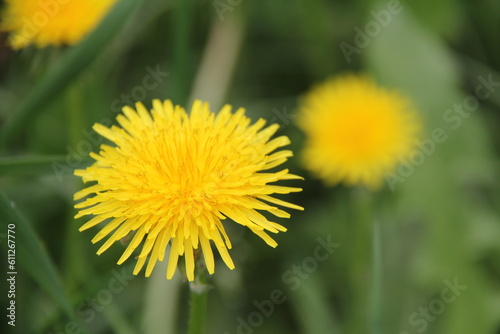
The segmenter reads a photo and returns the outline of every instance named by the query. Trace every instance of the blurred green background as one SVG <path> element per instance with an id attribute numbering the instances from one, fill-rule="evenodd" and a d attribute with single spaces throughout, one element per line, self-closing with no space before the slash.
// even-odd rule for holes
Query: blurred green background
<path id="1" fill-rule="evenodd" d="M 100 141 L 90 127 L 96 122 L 111 124 L 122 106 L 142 100 L 149 107 L 153 98 L 168 99 L 187 107 L 195 97 L 209 101 L 214 112 L 224 103 L 245 107 L 252 120 L 260 117 L 281 125 L 280 133 L 290 136 L 295 156 L 286 165 L 295 174 L 304 175 L 303 192 L 282 197 L 305 208 L 305 212 L 293 212 L 291 219 L 278 221 L 290 230 L 277 236 L 278 248 L 272 249 L 243 227 L 225 224 L 234 246 L 231 253 L 237 268 L 230 272 L 219 259 L 211 283 L 206 333 L 298 333 L 481 334 L 500 333 L 500 181 L 498 172 L 500 152 L 500 3 L 496 1 L 421 0 L 379 1 L 276 0 L 272 1 L 228 0 L 124 1 L 121 12 L 114 11 L 99 32 L 75 47 L 37 49 L 32 47 L 16 52 L 5 46 L 6 34 L 0 36 L 0 137 L 3 141 L 0 153 L 0 243 L 2 320 L 0 332 L 45 333 L 184 333 L 187 324 L 188 288 L 177 272 L 174 281 L 165 280 L 165 264 L 156 267 L 151 278 L 130 277 L 134 261 L 115 265 L 124 247 L 118 244 L 99 257 L 95 253 L 99 246 L 89 243 L 95 231 L 77 232 L 84 219 L 75 221 L 72 194 L 83 186 L 71 171 L 89 163 L 88 152 L 97 151 Z M 402 179 L 375 193 L 339 186 L 329 189 L 302 168 L 299 153 L 305 139 L 293 123 L 300 96 L 316 82 L 346 72 L 369 73 L 385 86 L 398 89 L 411 96 L 424 121 L 423 141 L 428 143 L 418 162 L 399 169 Z M 16 328 L 7 325 L 7 224 L 17 225 Z M 446 139 L 436 143 L 431 133 L 442 128 Z M 373 225 L 380 236 L 372 241 Z"/>

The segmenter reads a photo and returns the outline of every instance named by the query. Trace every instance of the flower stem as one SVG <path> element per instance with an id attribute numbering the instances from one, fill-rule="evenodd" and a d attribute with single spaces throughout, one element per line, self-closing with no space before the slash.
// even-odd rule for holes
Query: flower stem
<path id="1" fill-rule="evenodd" d="M 175 68 L 175 73 L 172 75 L 175 82 L 170 92 L 171 97 L 174 103 L 183 105 L 187 102 L 189 87 L 189 68 L 190 48 L 191 24 L 193 0 L 175 0 L 175 15 L 173 19 L 173 42 L 174 46 L 173 51 L 173 68 Z"/>
<path id="2" fill-rule="evenodd" d="M 206 317 L 207 309 L 207 293 L 208 289 L 206 283 L 206 272 L 203 270 L 195 270 L 195 280 L 192 282 L 190 282 L 190 307 L 188 329 L 188 334 L 202 334 L 205 326 Z"/>
<path id="3" fill-rule="evenodd" d="M 383 265 L 380 227 L 378 221 L 375 221 L 373 227 L 373 261 L 372 284 L 372 309 L 371 313 L 372 319 L 372 334 L 382 334 L 382 325 L 383 287 L 383 270 L 382 265 Z"/>
<path id="4" fill-rule="evenodd" d="M 370 298 L 369 291 L 370 287 L 371 251 L 371 243 L 372 239 L 371 234 L 372 229 L 371 204 L 371 195 L 363 189 L 354 188 L 347 191 L 347 219 L 349 224 L 348 228 L 349 268 L 349 318 L 347 326 L 347 333 L 369 333 L 369 314 L 370 310 L 369 306 Z"/>
<path id="5" fill-rule="evenodd" d="M 348 219 L 350 227 L 349 231 L 350 261 L 350 295 L 351 301 L 350 314 L 347 333 L 363 333 L 382 334 L 383 302 L 383 270 L 381 236 L 381 227 L 378 220 L 380 198 L 363 189 L 352 189 L 348 198 Z"/>

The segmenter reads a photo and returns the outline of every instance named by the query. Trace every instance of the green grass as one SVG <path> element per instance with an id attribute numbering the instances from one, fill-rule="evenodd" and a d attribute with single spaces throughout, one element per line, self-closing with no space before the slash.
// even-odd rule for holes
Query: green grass
<path id="1" fill-rule="evenodd" d="M 100 245 L 90 243 L 95 231 L 77 232 L 86 218 L 75 220 L 73 194 L 84 186 L 72 171 L 87 166 L 102 142 L 91 129 L 93 123 L 113 122 L 117 114 L 114 106 L 127 104 L 125 95 L 150 107 L 152 98 L 169 98 L 186 106 L 196 80 L 207 84 L 220 78 L 197 78 L 206 49 L 221 55 L 221 62 L 210 52 L 211 75 L 230 73 L 228 85 L 211 91 L 228 93 L 224 96 L 205 97 L 243 107 L 254 121 L 259 117 L 281 124 L 281 133 L 290 137 L 295 156 L 285 164 L 293 173 L 304 176 L 303 192 L 285 196 L 287 200 L 305 207 L 305 212 L 292 212 L 292 218 L 278 220 L 289 229 L 275 236 L 279 246 L 274 250 L 240 226 L 226 225 L 233 244 L 231 254 L 237 266 L 232 272 L 216 257 L 216 274 L 207 278 L 210 288 L 197 305 L 208 303 L 204 333 L 261 333 L 334 334 L 385 333 L 496 334 L 500 329 L 500 218 L 500 138 L 498 131 L 500 103 L 498 86 L 470 112 L 455 115 L 453 121 L 446 117 L 454 106 L 470 100 L 486 77 L 500 83 L 500 49 L 498 42 L 500 6 L 491 0 L 468 4 L 461 1 L 401 1 L 401 11 L 390 16 L 390 23 L 368 38 L 370 42 L 346 59 L 340 43 L 355 45 L 356 33 L 377 20 L 373 13 L 388 10 L 388 2 L 295 1 L 221 1 L 227 10 L 218 13 L 212 1 L 143 1 L 121 0 L 95 31 L 74 47 L 38 49 L 32 47 L 16 52 L 3 48 L 0 64 L 0 260 L 5 264 L 8 257 L 8 224 L 15 224 L 17 260 L 16 290 L 17 324 L 15 329 L 2 320 L 1 333 L 69 333 L 73 324 L 88 333 L 186 333 L 189 320 L 189 288 L 178 273 L 174 281 L 165 281 L 165 268 L 156 267 L 151 278 L 140 276 L 121 282 L 119 292 L 111 292 L 110 283 L 118 275 L 131 273 L 132 258 L 120 267 L 115 263 L 125 247 L 117 243 L 99 257 L 95 253 Z M 371 74 L 382 85 L 400 90 L 410 96 L 424 121 L 422 140 L 432 138 L 433 131 L 440 128 L 447 139 L 434 143 L 419 165 L 392 190 L 388 186 L 374 193 L 342 186 L 326 187 L 305 170 L 299 160 L 305 137 L 293 122 L 302 95 L 313 85 L 330 76 L 352 71 Z M 328 238 L 340 246 L 312 270 L 297 272 L 312 257 L 321 240 Z M 150 89 L 143 88 L 148 67 L 170 73 Z M 448 285 L 456 281 L 467 288 L 454 293 Z M 225 46 L 235 40 L 237 51 L 225 54 Z M 7 290 L 1 289 L 2 307 L 8 307 Z M 237 20 L 243 27 L 225 39 Z M 431 312 L 428 319 L 421 313 L 423 307 Z M 279 289 L 279 303 L 273 301 Z M 5 270 L 0 279 L 8 279 Z"/>

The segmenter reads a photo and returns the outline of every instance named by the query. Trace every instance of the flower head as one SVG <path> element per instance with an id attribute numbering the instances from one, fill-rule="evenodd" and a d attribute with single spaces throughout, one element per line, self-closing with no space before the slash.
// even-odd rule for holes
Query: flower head
<path id="1" fill-rule="evenodd" d="M 77 0 L 55 1 L 50 2 L 37 0 L 6 0 L 6 7 L 3 14 L 3 20 L 0 29 L 6 31 L 11 31 L 10 42 L 13 48 L 18 49 L 34 44 L 39 47 L 45 47 L 50 45 L 59 46 L 65 44 L 72 45 L 78 42 L 89 32 L 94 29 L 116 0 Z"/>
<path id="2" fill-rule="evenodd" d="M 76 170 L 75 175 L 81 176 L 84 182 L 93 181 L 97 183 L 76 193 L 75 200 L 79 200 L 90 194 L 95 195 L 74 206 L 80 210 L 75 219 L 88 214 L 95 216 L 79 229 L 85 230 L 101 223 L 106 224 L 91 242 L 95 243 L 109 236 L 97 253 L 101 254 L 114 243 L 128 235 L 134 235 L 118 262 L 122 263 L 143 243 L 133 274 L 138 273 L 147 261 L 146 276 L 150 275 L 156 262 L 164 259 L 166 247 L 170 244 L 167 278 L 173 277 L 180 256 L 184 256 L 187 278 L 193 281 L 195 257 L 202 252 L 209 274 L 214 273 L 213 243 L 228 267 L 233 270 L 234 265 L 228 251 L 232 247 L 222 222 L 227 218 L 250 229 L 272 247 L 278 245 L 266 232 L 276 233 L 287 230 L 280 225 L 267 219 L 258 211 L 266 211 L 278 217 L 288 218 L 289 214 L 274 205 L 303 210 L 299 206 L 274 198 L 271 194 L 284 194 L 302 190 L 297 188 L 269 184 L 277 181 L 301 178 L 289 173 L 287 169 L 276 172 L 267 171 L 285 162 L 293 154 L 289 150 L 273 151 L 290 143 L 286 136 L 270 139 L 279 127 L 272 125 L 263 129 L 265 121 L 261 119 L 251 125 L 242 108 L 232 115 L 231 107 L 227 105 L 216 115 L 210 111 L 207 103 L 195 101 L 190 114 L 178 106 L 174 107 L 171 101 L 154 100 L 151 115 L 141 103 L 136 104 L 136 110 L 126 106 L 117 118 L 121 127 L 115 126 L 108 128 L 99 124 L 94 124 L 94 130 L 104 137 L 115 143 L 115 147 L 103 144 L 99 154 L 91 153 L 91 157 L 96 160 L 93 165 L 83 170 Z"/>
<path id="3" fill-rule="evenodd" d="M 344 182 L 349 185 L 362 184 L 374 189 L 381 184 L 384 174 L 392 170 L 398 163 L 400 158 L 408 156 L 414 147 L 420 123 L 416 113 L 412 110 L 409 101 L 402 95 L 395 91 L 388 90 L 378 86 L 371 80 L 361 76 L 347 75 L 343 77 L 328 80 L 313 88 L 304 98 L 298 119 L 298 125 L 305 133 L 307 137 L 303 154 L 304 165 L 330 185 Z"/>

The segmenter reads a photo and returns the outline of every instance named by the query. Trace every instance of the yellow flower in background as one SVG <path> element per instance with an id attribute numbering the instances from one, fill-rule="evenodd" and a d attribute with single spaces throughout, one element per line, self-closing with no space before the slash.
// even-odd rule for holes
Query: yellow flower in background
<path id="1" fill-rule="evenodd" d="M 151 115 L 141 103 L 136 104 L 137 111 L 129 107 L 123 107 L 123 114 L 116 117 L 121 127 L 115 126 L 108 128 L 100 124 L 94 124 L 94 131 L 113 142 L 116 146 L 102 145 L 99 154 L 91 153 L 91 157 L 96 160 L 93 165 L 83 170 L 76 170 L 74 175 L 81 176 L 84 182 L 98 182 L 76 193 L 75 200 L 79 200 L 89 195 L 95 195 L 74 206 L 80 210 L 75 219 L 89 214 L 95 216 L 80 228 L 80 232 L 103 222 L 104 227 L 91 241 L 95 243 L 108 236 L 106 241 L 96 253 L 101 254 L 117 241 L 127 236 L 134 235 L 117 264 L 123 263 L 142 243 L 142 248 L 133 273 L 137 275 L 147 261 L 146 276 L 150 275 L 157 261 L 164 260 L 166 246 L 170 244 L 167 274 L 168 280 L 173 276 L 180 256 L 184 256 L 187 277 L 191 282 L 194 278 L 195 258 L 202 252 L 209 274 L 214 273 L 213 243 L 228 267 L 233 270 L 234 264 L 227 250 L 232 247 L 221 220 L 229 218 L 236 223 L 247 227 L 274 248 L 277 244 L 266 232 L 278 233 L 287 229 L 265 218 L 259 211 L 266 211 L 280 218 L 289 218 L 289 214 L 274 205 L 303 210 L 299 206 L 274 198 L 272 194 L 283 194 L 300 191 L 300 188 L 279 186 L 270 183 L 282 180 L 302 179 L 285 169 L 277 172 L 267 171 L 286 162 L 293 152 L 287 150 L 276 150 L 291 143 L 286 136 L 270 139 L 279 127 L 275 124 L 264 128 L 266 122 L 260 118 L 254 125 L 245 115 L 245 109 L 239 109 L 233 114 L 229 105 L 224 106 L 217 115 L 211 112 L 207 103 L 194 101 L 190 115 L 180 106 L 174 106 L 169 100 L 162 102 L 154 100 Z"/>
<path id="2" fill-rule="evenodd" d="M 76 44 L 88 33 L 93 30 L 116 2 L 116 0 L 57 0 L 51 1 L 29 0 L 6 0 L 6 6 L 3 10 L 2 15 L 2 22 L 0 26 L 1 30 L 12 32 L 9 41 L 13 48 L 18 49 L 34 44 L 38 47 L 45 47 L 51 45 L 55 46 Z"/>
<path id="3" fill-rule="evenodd" d="M 306 142 L 302 157 L 305 166 L 330 186 L 342 182 L 348 185 L 362 184 L 372 189 L 380 186 L 386 173 L 394 169 L 402 157 L 408 157 L 414 147 L 420 126 L 418 115 L 414 112 L 408 99 L 400 93 L 380 87 L 370 79 L 362 76 L 347 75 L 329 80 L 314 87 L 303 99 L 298 118 L 298 125 L 306 133 Z"/>

